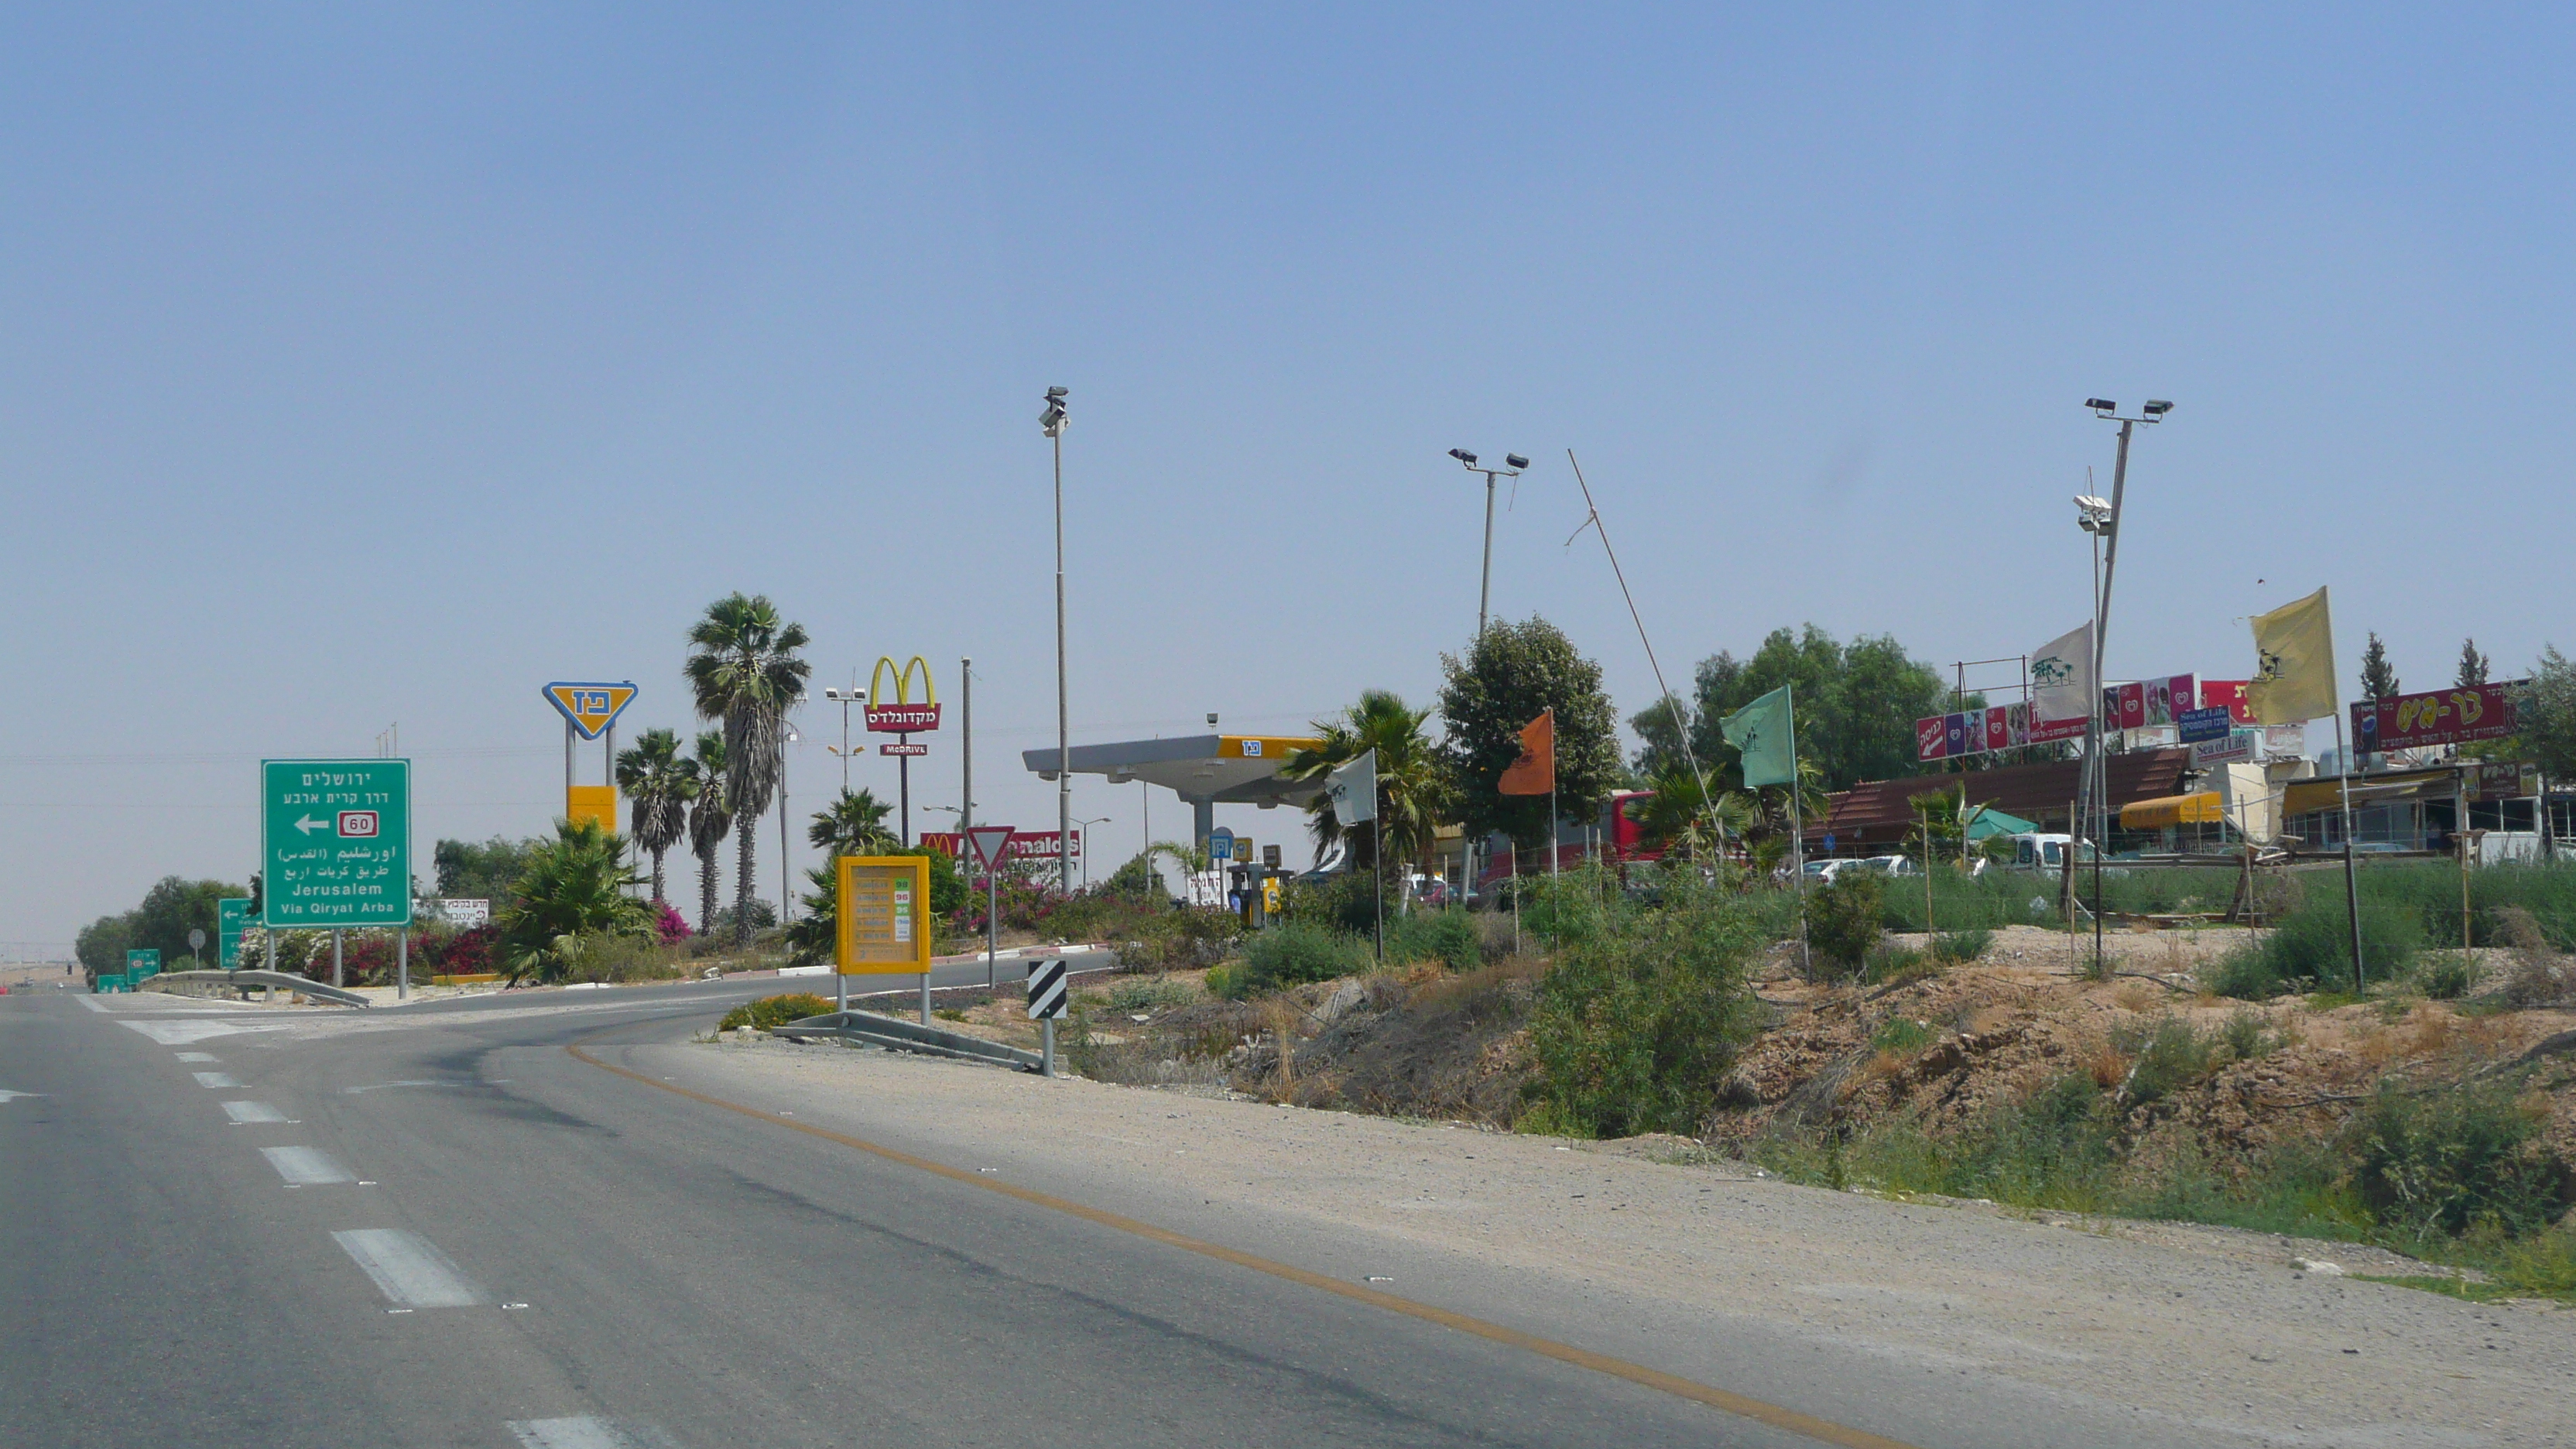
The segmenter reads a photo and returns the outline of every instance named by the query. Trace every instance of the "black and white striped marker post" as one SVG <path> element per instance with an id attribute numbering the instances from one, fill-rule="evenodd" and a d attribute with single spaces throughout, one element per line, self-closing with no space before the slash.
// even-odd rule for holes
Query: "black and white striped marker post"
<path id="1" fill-rule="evenodd" d="M 1028 965 L 1026 991 L 1028 1015 L 1042 1023 L 1042 1075 L 1052 1077 L 1055 1054 L 1055 1021 L 1065 1014 L 1068 994 L 1068 962 L 1062 958 L 1031 961 Z"/>

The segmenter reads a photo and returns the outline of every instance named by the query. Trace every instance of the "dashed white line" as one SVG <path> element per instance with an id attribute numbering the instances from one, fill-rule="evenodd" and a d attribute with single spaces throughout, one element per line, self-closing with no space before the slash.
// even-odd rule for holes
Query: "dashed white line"
<path id="1" fill-rule="evenodd" d="M 231 1122 L 239 1124 L 260 1123 L 281 1123 L 289 1121 L 277 1107 L 269 1103 L 244 1100 L 225 1101 L 222 1106 Z"/>
<path id="2" fill-rule="evenodd" d="M 321 1150 L 307 1146 L 262 1147 L 262 1154 L 288 1184 L 302 1186 L 355 1182 L 354 1175 Z"/>
<path id="3" fill-rule="evenodd" d="M 220 1059 L 209 1053 L 201 1052 L 177 1052 L 174 1060 L 185 1063 L 215 1063 Z"/>
<path id="4" fill-rule="evenodd" d="M 219 1072 L 196 1072 L 191 1074 L 200 1086 L 211 1089 L 239 1088 L 242 1084 L 228 1074 Z"/>
<path id="5" fill-rule="evenodd" d="M 94 995 L 83 995 L 73 998 L 87 1009 L 95 1012 L 112 1014 L 109 1008 Z"/>
<path id="6" fill-rule="evenodd" d="M 523 1449 L 677 1449 L 676 1443 L 656 1427 L 632 1422 L 621 1423 L 593 1416 L 511 1421 L 506 1425 Z"/>
<path id="7" fill-rule="evenodd" d="M 488 1296 L 464 1277 L 457 1265 L 426 1239 L 408 1231 L 388 1229 L 360 1229 L 333 1232 L 332 1238 L 364 1270 L 387 1299 L 398 1306 L 414 1308 L 473 1306 L 488 1301 Z"/>

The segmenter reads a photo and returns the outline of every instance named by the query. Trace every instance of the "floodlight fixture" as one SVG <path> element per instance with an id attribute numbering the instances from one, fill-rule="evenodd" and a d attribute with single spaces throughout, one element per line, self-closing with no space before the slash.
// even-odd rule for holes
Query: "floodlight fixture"
<path id="1" fill-rule="evenodd" d="M 1514 469 L 1527 469 L 1531 464 L 1526 457 L 1516 454 L 1507 454 L 1506 461 L 1508 466 Z"/>
<path id="2" fill-rule="evenodd" d="M 2098 413 L 2115 413 L 2118 405 L 2115 401 L 2098 398 L 2089 398 L 2084 405 Z"/>
<path id="3" fill-rule="evenodd" d="M 2159 418 L 2172 409 L 2173 405 L 2170 400 L 2150 400 L 2144 404 L 2143 411 L 2147 416 Z"/>
<path id="4" fill-rule="evenodd" d="M 1477 465 L 1477 455 L 1473 453 L 1460 448 L 1453 448 L 1449 450 L 1449 455 L 1458 460 L 1464 465 L 1471 468 Z"/>

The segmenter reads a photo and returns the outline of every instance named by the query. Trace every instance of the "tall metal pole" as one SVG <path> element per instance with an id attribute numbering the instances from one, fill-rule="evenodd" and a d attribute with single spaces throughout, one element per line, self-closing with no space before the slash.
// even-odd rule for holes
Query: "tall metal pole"
<path id="1" fill-rule="evenodd" d="M 962 717 L 962 762 L 961 803 L 959 815 L 961 837 L 972 828 L 972 725 L 971 658 L 961 658 Z"/>
<path id="2" fill-rule="evenodd" d="M 783 729 L 778 743 L 780 852 L 781 898 L 779 924 L 783 927 L 788 923 L 792 884 L 792 871 L 789 858 L 789 811 L 787 781 L 787 735 Z"/>
<path id="3" fill-rule="evenodd" d="M 842 774 L 842 794 L 846 796 L 849 792 L 850 746 L 849 722 L 850 696 L 846 693 L 841 700 L 842 724 L 841 754 Z"/>
<path id="4" fill-rule="evenodd" d="M 2357 866 L 2349 790 L 2350 756 L 2344 737 L 2343 710 L 2338 689 L 2336 699 L 2335 722 L 2339 771 L 2344 862 L 2346 869 L 2347 899 L 2355 993 L 2359 996 L 2365 989 L 2363 943 L 2358 911 Z"/>
<path id="5" fill-rule="evenodd" d="M 911 841 L 909 822 L 909 756 L 899 757 L 900 840 L 903 846 L 909 848 Z M 898 737 L 908 746 L 909 738 L 907 734 Z"/>
<path id="6" fill-rule="evenodd" d="M 1062 422 L 1051 428 L 1054 456 L 1056 637 L 1059 692 L 1059 888 L 1061 894 L 1068 897 L 1074 892 L 1071 848 L 1069 714 L 1066 653 L 1066 626 L 1061 449 Z"/>
<path id="7" fill-rule="evenodd" d="M 1486 470 L 1487 496 L 1485 502 L 1485 516 L 1478 627 L 1477 636 L 1480 640 L 1487 627 L 1490 592 L 1491 543 L 1494 517 L 1495 475 L 1494 471 Z"/>
<path id="8" fill-rule="evenodd" d="M 564 740 L 564 799 L 567 816 L 570 810 L 570 792 L 574 784 L 576 734 L 571 722 L 568 718 L 565 723 Z"/>

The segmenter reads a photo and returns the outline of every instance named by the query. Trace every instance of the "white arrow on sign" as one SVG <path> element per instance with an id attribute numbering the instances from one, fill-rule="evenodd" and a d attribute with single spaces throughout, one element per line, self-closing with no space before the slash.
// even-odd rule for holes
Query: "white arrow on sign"
<path id="1" fill-rule="evenodd" d="M 292 823 L 299 832 L 307 836 L 316 829 L 333 829 L 333 822 L 325 820 L 317 820 L 307 815 Z"/>

